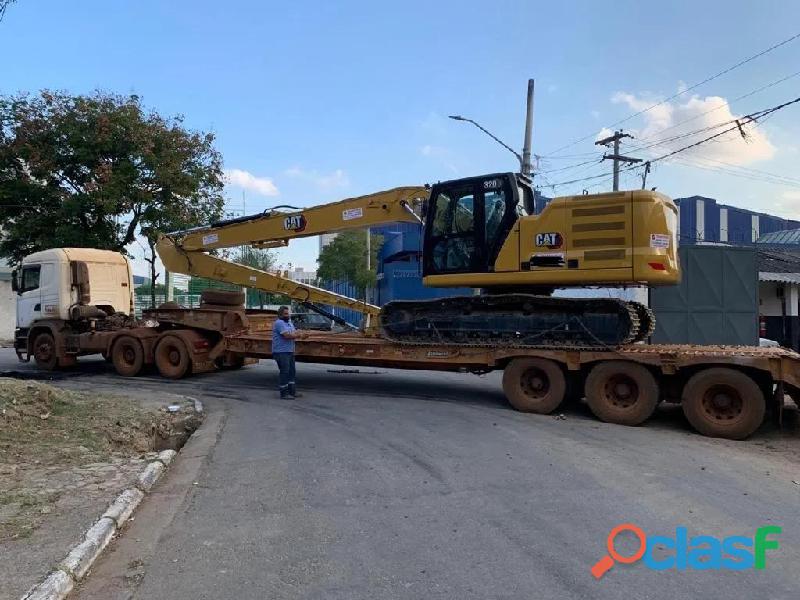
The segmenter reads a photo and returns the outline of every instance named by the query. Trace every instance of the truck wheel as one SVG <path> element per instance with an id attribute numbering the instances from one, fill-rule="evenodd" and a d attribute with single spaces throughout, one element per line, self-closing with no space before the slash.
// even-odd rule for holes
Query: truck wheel
<path id="1" fill-rule="evenodd" d="M 220 306 L 231 306 L 240 307 L 244 305 L 245 301 L 245 296 L 244 292 L 238 291 L 233 291 L 206 289 L 201 292 L 200 300 L 202 304 L 208 304 Z"/>
<path id="2" fill-rule="evenodd" d="M 504 392 L 510 403 L 515 409 L 524 412 L 532 412 L 542 414 L 547 414 L 553 411 L 560 405 L 564 398 L 566 389 L 566 381 L 562 370 L 558 364 L 552 361 L 538 358 L 519 358 L 511 361 L 504 370 L 502 384 Z"/>
<path id="3" fill-rule="evenodd" d="M 141 371 L 144 361 L 144 351 L 142 345 L 139 340 L 131 336 L 124 335 L 118 338 L 115 342 L 112 351 L 112 362 L 118 374 L 127 377 L 132 377 L 138 375 Z"/>
<path id="4" fill-rule="evenodd" d="M 38 368 L 48 371 L 53 371 L 57 369 L 59 365 L 56 343 L 53 336 L 49 333 L 44 332 L 37 335 L 33 343 L 33 353 L 36 364 Z"/>
<path id="5" fill-rule="evenodd" d="M 649 418 L 655 410 L 659 397 L 658 384 L 650 371 L 642 365 L 626 361 L 609 361 L 599 363 L 590 371 L 585 384 L 585 394 L 589 407 L 596 416 L 606 422 L 627 425 L 639 425 Z"/>
<path id="6" fill-rule="evenodd" d="M 755 381 L 743 372 L 734 369 L 718 367 L 705 369 L 692 376 L 685 385 L 681 396 L 683 412 L 688 420 L 695 429 L 704 435 L 738 440 L 748 437 L 759 427 L 764 418 L 766 405 L 763 393 Z"/>
<path id="7" fill-rule="evenodd" d="M 155 364 L 162 376 L 173 379 L 178 379 L 184 377 L 189 371 L 191 366 L 191 362 L 188 351 L 184 343 L 179 337 L 172 335 L 167 335 L 161 338 L 156 346 L 154 354 Z"/>

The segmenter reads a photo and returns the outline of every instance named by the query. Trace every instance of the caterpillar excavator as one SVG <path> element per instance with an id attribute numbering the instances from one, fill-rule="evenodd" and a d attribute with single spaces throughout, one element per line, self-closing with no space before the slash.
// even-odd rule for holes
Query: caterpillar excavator
<path id="1" fill-rule="evenodd" d="M 217 222 L 207 226 L 161 236 L 156 250 L 168 271 L 210 278 L 288 296 L 324 314 L 323 305 L 353 308 L 374 319 L 367 332 L 402 344 L 499 345 L 534 347 L 609 348 L 645 339 L 652 333 L 655 323 L 652 313 L 642 304 L 611 298 L 564 298 L 551 295 L 555 288 L 617 287 L 677 284 L 680 274 L 677 256 L 677 209 L 671 200 L 658 192 L 641 190 L 555 198 L 536 215 L 531 179 L 516 173 L 498 173 L 437 183 L 430 187 L 403 187 L 308 208 L 277 207 L 258 214 Z M 481 291 L 473 295 L 418 301 L 395 301 L 379 307 L 208 254 L 213 250 L 248 244 L 259 249 L 285 246 L 293 239 L 396 222 L 420 222 L 424 229 L 422 265 L 423 285 L 437 287 L 471 287 Z"/>

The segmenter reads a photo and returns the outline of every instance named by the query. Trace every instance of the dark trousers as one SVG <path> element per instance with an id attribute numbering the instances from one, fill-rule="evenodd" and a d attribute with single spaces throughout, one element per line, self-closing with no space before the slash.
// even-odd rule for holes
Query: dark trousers
<path id="1" fill-rule="evenodd" d="M 277 364 L 279 369 L 279 389 L 282 394 L 288 392 L 290 386 L 294 387 L 295 383 L 295 357 L 293 352 L 283 352 L 281 353 L 274 353 L 273 357 Z"/>

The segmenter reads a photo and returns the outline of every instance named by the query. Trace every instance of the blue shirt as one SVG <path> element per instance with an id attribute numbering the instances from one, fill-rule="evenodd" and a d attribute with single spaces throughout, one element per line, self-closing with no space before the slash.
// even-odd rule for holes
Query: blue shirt
<path id="1" fill-rule="evenodd" d="M 291 320 L 287 322 L 281 319 L 277 319 L 274 323 L 273 328 L 272 353 L 293 353 L 295 350 L 295 343 L 294 339 L 288 339 L 280 335 L 284 332 L 294 332 L 295 328 Z"/>

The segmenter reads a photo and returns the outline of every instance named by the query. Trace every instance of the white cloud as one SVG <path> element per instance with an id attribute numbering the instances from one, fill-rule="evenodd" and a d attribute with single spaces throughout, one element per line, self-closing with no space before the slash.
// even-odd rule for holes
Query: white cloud
<path id="1" fill-rule="evenodd" d="M 800 190 L 796 191 L 784 191 L 771 205 L 769 209 L 771 213 L 787 218 L 795 220 L 800 220 Z"/>
<path id="2" fill-rule="evenodd" d="M 421 155 L 434 161 L 442 165 L 453 173 L 458 174 L 459 170 L 452 161 L 452 152 L 447 148 L 437 145 L 427 144 L 420 147 L 419 151 Z"/>
<path id="3" fill-rule="evenodd" d="M 345 171 L 341 169 L 337 169 L 330 173 L 321 173 L 315 170 L 305 170 L 296 166 L 286 170 L 285 175 L 289 177 L 300 179 L 310 182 L 322 190 L 331 190 L 345 188 L 349 187 L 350 183 L 349 177 Z"/>
<path id="4" fill-rule="evenodd" d="M 651 156 L 659 156 L 678 149 L 721 131 L 728 127 L 713 127 L 721 123 L 731 121 L 740 117 L 733 114 L 724 98 L 716 96 L 700 97 L 695 95 L 683 101 L 669 102 L 650 108 L 660 100 L 647 94 L 637 95 L 625 92 L 617 92 L 611 99 L 614 103 L 625 104 L 635 112 L 648 110 L 641 115 L 645 125 L 638 130 L 629 129 L 636 139 L 630 143 L 636 146 L 647 146 L 666 139 L 671 140 L 641 152 L 649 152 Z M 744 165 L 770 159 L 774 156 L 776 149 L 763 130 L 752 125 L 744 125 L 745 139 L 736 129 L 690 150 L 680 153 L 685 158 L 696 157 L 725 162 L 735 165 Z M 671 138 L 709 127 L 709 131 L 678 139 Z"/>
<path id="5" fill-rule="evenodd" d="M 247 171 L 236 169 L 226 169 L 224 173 L 228 184 L 265 196 L 276 196 L 280 193 L 277 187 L 270 178 L 256 176 Z"/>

